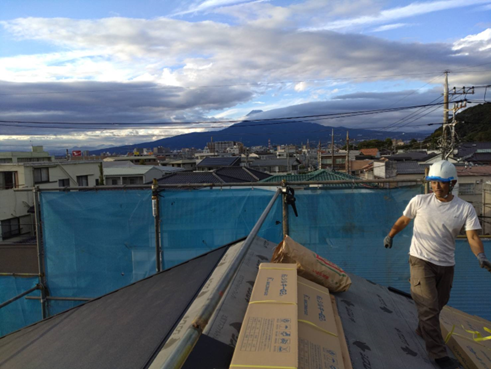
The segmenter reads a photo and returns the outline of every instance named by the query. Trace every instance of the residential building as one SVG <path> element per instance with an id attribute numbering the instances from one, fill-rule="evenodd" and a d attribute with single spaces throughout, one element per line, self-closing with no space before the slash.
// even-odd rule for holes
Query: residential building
<path id="1" fill-rule="evenodd" d="M 28 156 L 16 155 L 9 158 L 17 158 L 16 162 L 0 164 L 0 221 L 1 225 L 0 240 L 6 239 L 24 234 L 33 234 L 33 227 L 32 208 L 34 204 L 32 193 L 23 191 L 17 191 L 15 189 L 37 187 L 43 188 L 50 187 L 74 187 L 95 186 L 99 184 L 100 169 L 99 162 L 92 161 L 88 162 L 74 161 L 59 162 L 47 161 L 18 162 L 18 158 L 37 158 Z"/>
<path id="2" fill-rule="evenodd" d="M 53 156 L 43 150 L 43 146 L 33 146 L 31 152 L 0 152 L 0 163 L 7 163 L 5 164 L 14 163 L 39 162 L 48 162 L 54 160 Z"/>
<path id="3" fill-rule="evenodd" d="M 150 155 L 130 155 L 132 156 L 127 156 L 111 157 L 105 158 L 104 161 L 127 161 L 137 165 L 159 165 L 159 162 L 156 156 Z"/>
<path id="4" fill-rule="evenodd" d="M 323 152 L 322 154 L 321 152 L 321 163 L 319 167 L 319 169 L 331 169 L 332 167 L 332 161 L 334 155 L 334 167 L 333 169 L 336 171 L 345 171 L 346 169 L 346 153 L 336 153 L 332 154 L 328 152 L 328 153 Z"/>
<path id="5" fill-rule="evenodd" d="M 358 156 L 364 156 L 374 158 L 380 158 L 380 153 L 378 149 L 376 148 L 369 148 L 365 149 L 360 149 L 360 155 Z"/>
<path id="6" fill-rule="evenodd" d="M 282 159 L 275 159 L 257 160 L 251 163 L 250 166 L 253 170 L 254 169 L 272 174 L 298 173 L 299 165 L 301 164 L 299 160 L 295 158 L 284 158 Z"/>
<path id="7" fill-rule="evenodd" d="M 456 166 L 458 178 L 458 196 L 472 204 L 476 210 L 477 214 L 481 215 L 485 213 L 483 206 L 483 191 L 484 183 L 491 181 L 491 168 L 490 164 L 485 166 Z M 487 204 L 488 207 L 490 204 Z"/>
<path id="8" fill-rule="evenodd" d="M 166 174 L 180 171 L 184 171 L 184 169 L 180 168 L 156 166 L 136 165 L 131 164 L 128 166 L 113 166 L 105 164 L 104 167 L 104 177 L 106 185 L 133 185 L 144 184 L 150 182 L 154 179 L 159 179 Z"/>

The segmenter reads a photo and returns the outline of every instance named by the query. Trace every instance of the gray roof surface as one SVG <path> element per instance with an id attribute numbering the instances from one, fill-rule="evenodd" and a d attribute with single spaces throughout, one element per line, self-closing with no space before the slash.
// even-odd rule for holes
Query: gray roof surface
<path id="1" fill-rule="evenodd" d="M 240 165 L 241 158 L 239 157 L 208 157 L 204 159 L 196 166 L 199 167 L 217 167 L 232 166 L 236 166 Z"/>
<path id="2" fill-rule="evenodd" d="M 399 162 L 396 162 L 397 172 L 397 174 L 424 174 L 425 172 L 425 166 L 419 165 L 417 161 L 409 161 L 401 162 L 403 161 Z"/>
<path id="3" fill-rule="evenodd" d="M 240 167 L 234 166 L 236 167 L 225 167 L 217 169 L 215 173 L 222 178 L 225 176 L 238 180 L 235 182 L 242 182 L 240 181 L 249 182 L 255 182 L 262 179 L 270 177 L 270 175 L 266 173 L 249 168 Z"/>
<path id="4" fill-rule="evenodd" d="M 43 369 L 84 369 L 88 368 L 107 369 L 144 368 L 150 363 L 171 334 L 182 315 L 196 297 L 226 251 L 229 247 L 223 247 L 211 252 L 74 308 L 0 338 L 0 368 Z"/>
<path id="5" fill-rule="evenodd" d="M 224 183 L 212 173 L 214 172 L 181 172 L 179 173 L 175 173 L 167 175 L 158 180 L 158 184 L 187 184 L 210 183 Z"/>
<path id="6" fill-rule="evenodd" d="M 352 282 L 350 289 L 346 292 L 335 294 L 336 301 L 352 363 L 354 369 L 374 368 L 421 369 L 438 368 L 434 361 L 430 360 L 426 351 L 424 340 L 416 335 L 415 331 L 418 325 L 417 309 L 411 299 L 390 291 L 384 287 L 357 276 L 350 274 Z M 449 349 L 449 356 L 453 356 Z"/>
<path id="7" fill-rule="evenodd" d="M 465 157 L 469 156 L 473 154 L 479 149 L 491 149 L 491 142 L 465 142 L 460 144 L 458 148 L 458 153 L 454 156 L 461 157 Z"/>
<path id="8" fill-rule="evenodd" d="M 260 179 L 271 177 L 269 174 L 248 168 L 246 169 L 242 167 L 235 166 L 233 167 L 226 167 L 220 168 L 212 172 L 187 172 L 170 174 L 165 176 L 158 180 L 159 184 L 187 184 L 210 183 L 240 183 L 257 182 L 258 180 L 248 173 L 248 171 Z"/>
<path id="9" fill-rule="evenodd" d="M 285 158 L 278 158 L 274 159 L 256 160 L 250 164 L 253 167 L 277 166 L 287 166 L 287 159 Z M 298 164 L 298 163 L 297 159 L 289 159 L 288 162 L 289 165 L 293 165 Z"/>
<path id="10" fill-rule="evenodd" d="M 429 154 L 425 152 L 412 151 L 408 152 L 392 155 L 386 158 L 392 161 L 404 161 L 402 160 L 411 161 L 425 161 L 439 154 L 434 153 Z"/>

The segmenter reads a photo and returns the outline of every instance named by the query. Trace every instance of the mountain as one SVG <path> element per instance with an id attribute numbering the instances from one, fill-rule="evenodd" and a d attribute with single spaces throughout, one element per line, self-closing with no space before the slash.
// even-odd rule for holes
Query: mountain
<path id="1" fill-rule="evenodd" d="M 173 150 L 193 147 L 203 149 L 213 136 L 214 141 L 240 141 L 246 146 L 267 146 L 270 139 L 272 145 L 287 144 L 306 144 L 309 139 L 311 147 L 318 144 L 319 139 L 325 145 L 331 142 L 331 132 L 334 128 L 335 142 L 339 144 L 344 144 L 346 139 L 346 133 L 349 129 L 350 140 L 357 142 L 370 139 L 378 139 L 383 140 L 389 137 L 406 140 L 426 138 L 427 134 L 417 132 L 413 133 L 387 132 L 363 129 L 356 129 L 341 127 L 331 127 L 318 124 L 299 121 L 281 120 L 254 122 L 244 121 L 219 131 L 213 131 L 185 134 L 149 142 L 143 142 L 137 144 L 106 148 L 89 152 L 95 155 L 105 152 L 124 154 L 136 148 L 153 148 L 159 146 L 167 147 Z"/>
<path id="2" fill-rule="evenodd" d="M 459 123 L 455 127 L 456 132 L 462 142 L 487 142 L 491 141 L 491 103 L 484 103 L 486 104 L 481 104 L 468 108 L 456 115 L 456 119 Z M 442 134 L 442 126 L 433 132 L 430 136 L 425 139 L 425 142 L 431 142 L 435 143 Z"/>

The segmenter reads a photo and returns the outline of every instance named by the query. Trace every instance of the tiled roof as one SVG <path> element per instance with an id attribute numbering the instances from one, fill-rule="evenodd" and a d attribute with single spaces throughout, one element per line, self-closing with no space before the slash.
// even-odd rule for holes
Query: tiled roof
<path id="1" fill-rule="evenodd" d="M 466 143 L 461 143 L 459 147 L 458 148 L 457 157 L 467 157 L 473 154 L 478 150 L 489 149 L 491 149 L 491 142 L 464 142 Z"/>
<path id="2" fill-rule="evenodd" d="M 285 180 L 288 182 L 298 182 L 302 181 L 309 182 L 325 181 L 342 180 L 360 180 L 361 178 L 350 175 L 345 173 L 339 172 L 334 172 L 326 170 L 319 170 L 305 174 L 291 175 L 275 175 L 259 182 L 267 182 L 271 183 L 278 182 Z M 354 187 L 353 184 L 331 184 L 327 186 L 336 187 Z M 358 183 L 354 185 L 356 187 L 366 187 L 366 185 Z"/>
<path id="3" fill-rule="evenodd" d="M 243 182 L 241 181 L 250 182 L 255 182 L 262 179 L 270 177 L 270 175 L 262 172 L 247 168 L 235 166 L 233 167 L 226 167 L 220 168 L 215 171 L 216 174 L 221 177 L 226 176 L 231 178 L 238 179 L 234 182 Z"/>
<path id="4" fill-rule="evenodd" d="M 392 161 L 425 161 L 439 154 L 434 153 L 429 153 L 418 151 L 408 151 L 410 152 L 401 153 L 389 156 L 388 159 Z"/>
<path id="5" fill-rule="evenodd" d="M 461 167 L 457 166 L 456 169 L 457 169 L 457 173 L 459 177 L 464 176 L 491 176 L 491 165 L 487 165 L 485 166 L 475 166 L 464 168 L 466 167 Z"/>
<path id="6" fill-rule="evenodd" d="M 425 172 L 425 166 L 423 166 L 419 165 L 417 161 L 398 161 L 397 163 L 396 161 L 397 174 L 424 174 Z"/>
<path id="7" fill-rule="evenodd" d="M 376 148 L 371 148 L 367 149 L 360 149 L 360 151 L 363 155 L 368 156 L 377 156 L 377 155 L 379 152 L 380 151 Z"/>
<path id="8" fill-rule="evenodd" d="M 233 166 L 235 167 L 226 167 L 218 169 L 212 172 L 189 172 L 175 173 L 167 175 L 158 180 L 159 184 L 188 184 L 211 183 L 246 183 L 253 182 L 270 177 L 269 174 L 248 168 Z"/>
<path id="9" fill-rule="evenodd" d="M 212 183 L 224 183 L 212 172 L 181 172 L 167 175 L 158 180 L 158 184 L 189 184 Z"/>
<path id="10" fill-rule="evenodd" d="M 204 159 L 197 165 L 198 168 L 203 167 L 219 167 L 232 166 L 236 166 L 240 165 L 241 159 L 240 157 L 208 157 Z"/>

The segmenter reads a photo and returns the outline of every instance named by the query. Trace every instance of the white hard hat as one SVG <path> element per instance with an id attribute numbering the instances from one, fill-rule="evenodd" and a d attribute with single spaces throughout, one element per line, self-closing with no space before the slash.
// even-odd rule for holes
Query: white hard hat
<path id="1" fill-rule="evenodd" d="M 441 160 L 431 165 L 428 175 L 425 179 L 429 181 L 450 182 L 457 179 L 457 172 L 455 166 L 451 163 L 445 160 Z"/>

